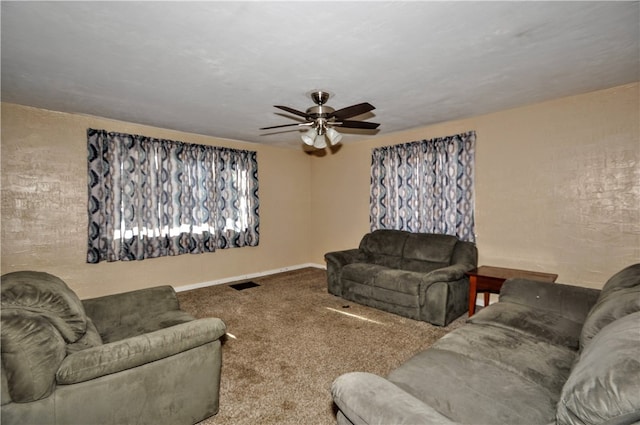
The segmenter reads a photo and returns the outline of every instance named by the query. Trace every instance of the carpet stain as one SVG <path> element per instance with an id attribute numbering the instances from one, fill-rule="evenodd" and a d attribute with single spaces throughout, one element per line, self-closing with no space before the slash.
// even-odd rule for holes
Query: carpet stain
<path id="1" fill-rule="evenodd" d="M 287 410 L 295 410 L 297 406 L 297 404 L 291 401 L 284 401 L 282 404 L 282 409 L 286 411 Z"/>
<path id="2" fill-rule="evenodd" d="M 234 369 L 233 374 L 235 378 L 238 382 L 244 381 L 243 384 L 257 384 L 261 383 L 264 379 L 255 368 L 250 366 L 244 365 L 235 365 Z"/>

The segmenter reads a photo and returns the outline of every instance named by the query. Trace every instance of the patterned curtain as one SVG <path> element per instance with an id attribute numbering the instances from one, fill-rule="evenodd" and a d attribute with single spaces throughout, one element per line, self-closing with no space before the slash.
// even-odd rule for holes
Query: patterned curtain
<path id="1" fill-rule="evenodd" d="M 470 132 L 447 137 L 413 142 L 374 149 L 372 155 L 370 207 L 370 220 L 371 230 L 382 229 L 394 229 L 425 233 L 436 233 L 454 235 L 462 240 L 474 242 L 474 182 L 475 132 Z"/>
<path id="2" fill-rule="evenodd" d="M 88 129 L 88 170 L 89 180 L 88 207 L 89 223 L 87 263 L 97 263 L 101 261 L 134 260 L 189 253 L 213 252 L 218 248 L 257 246 L 259 241 L 259 208 L 256 152 L 221 148 L 98 130 Z"/>

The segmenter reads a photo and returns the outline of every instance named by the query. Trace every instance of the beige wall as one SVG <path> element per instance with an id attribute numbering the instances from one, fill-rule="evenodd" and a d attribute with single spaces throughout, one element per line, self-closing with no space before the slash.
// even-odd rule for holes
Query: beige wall
<path id="1" fill-rule="evenodd" d="M 309 238 L 308 217 L 310 206 L 310 157 L 300 151 L 219 139 L 92 117 L 54 112 L 2 103 L 2 135 L 1 156 L 2 210 L 1 273 L 27 269 L 46 271 L 61 277 L 83 298 L 91 297 L 161 284 L 181 286 L 252 274 L 305 264 L 310 258 L 307 246 Z M 205 254 L 168 257 L 132 262 L 86 264 L 87 215 L 86 211 L 87 195 L 86 131 L 89 127 L 144 135 L 188 142 L 255 150 L 258 156 L 261 233 L 260 245 L 256 247 L 227 249 Z"/>
<path id="2" fill-rule="evenodd" d="M 476 167 L 476 227 L 479 264 L 493 265 L 559 273 L 558 281 L 599 288 L 609 276 L 624 266 L 640 261 L 640 100 L 638 83 L 611 89 L 552 101 L 379 137 L 369 141 L 346 145 L 336 154 L 312 159 L 312 215 L 314 224 L 311 250 L 312 262 L 321 262 L 324 252 L 355 247 L 368 228 L 370 150 L 375 147 L 438 137 L 474 130 L 477 134 Z"/>
<path id="3" fill-rule="evenodd" d="M 640 137 L 639 84 L 630 84 L 616 88 L 379 137 L 342 146 L 338 152 L 315 158 L 300 151 L 226 140 L 85 116 L 60 113 L 2 103 L 2 133 L 1 160 L 2 206 L 1 273 L 24 269 L 48 271 L 61 277 L 83 298 L 162 284 L 182 286 L 265 272 L 310 263 L 324 264 L 324 252 L 355 247 L 368 228 L 370 154 L 371 148 L 476 130 L 477 136 L 476 171 L 476 230 L 481 263 L 559 273 L 559 281 L 600 288 L 605 279 L 624 266 L 640 260 Z M 86 129 L 90 127 L 258 151 L 260 187 L 261 241 L 258 247 L 221 250 L 214 253 L 161 258 L 135 262 L 86 264 Z"/>

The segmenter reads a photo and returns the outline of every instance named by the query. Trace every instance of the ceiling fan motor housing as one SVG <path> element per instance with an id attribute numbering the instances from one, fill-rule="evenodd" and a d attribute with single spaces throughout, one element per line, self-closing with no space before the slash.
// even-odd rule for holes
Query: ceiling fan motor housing
<path id="1" fill-rule="evenodd" d="M 327 129 L 327 125 L 331 125 L 334 118 L 327 120 L 328 117 L 335 112 L 334 108 L 324 105 L 331 95 L 327 92 L 318 90 L 311 93 L 311 97 L 316 105 L 309 108 L 305 111 L 308 117 L 313 120 L 312 127 L 316 129 L 318 135 L 324 135 Z"/>
<path id="2" fill-rule="evenodd" d="M 336 111 L 332 108 L 327 106 L 322 105 L 319 105 L 308 108 L 306 111 L 306 114 L 311 117 L 315 119 L 318 118 L 325 118 L 331 114 Z"/>

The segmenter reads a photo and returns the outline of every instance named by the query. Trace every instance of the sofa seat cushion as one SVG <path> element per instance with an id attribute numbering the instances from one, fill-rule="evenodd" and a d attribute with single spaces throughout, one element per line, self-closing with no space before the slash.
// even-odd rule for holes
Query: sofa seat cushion
<path id="1" fill-rule="evenodd" d="M 499 327 L 521 332 L 531 337 L 539 338 L 553 344 L 563 345 L 574 350 L 578 350 L 580 333 L 582 328 L 582 324 L 553 312 L 530 306 L 501 301 L 486 309 L 482 309 L 468 320 L 469 323 Z"/>
<path id="2" fill-rule="evenodd" d="M 2 309 L 20 309 L 41 315 L 56 327 L 67 343 L 73 343 L 80 339 L 85 333 L 87 325 L 87 317 L 82 303 L 75 293 L 61 279 L 48 273 L 31 271 L 20 271 L 2 275 L 1 300 Z"/>
<path id="3" fill-rule="evenodd" d="M 401 263 L 399 268 L 410 271 L 426 274 L 436 270 L 444 268 L 450 265 L 447 263 L 443 263 L 420 260 L 402 259 Z"/>
<path id="4" fill-rule="evenodd" d="M 627 424 L 640 422 L 640 312 L 619 319 L 603 328 L 583 351 L 573 369 L 563 389 L 557 412 L 557 425 L 567 425 L 604 423 L 611 424 Z"/>
<path id="5" fill-rule="evenodd" d="M 514 424 L 546 424 L 555 421 L 556 407 L 563 385 L 569 374 L 571 366 L 576 356 L 575 351 L 534 338 L 527 338 L 517 331 L 487 326 L 469 324 L 442 338 L 428 350 L 419 353 L 390 374 L 388 379 L 442 414 L 459 423 Z"/>
<path id="6" fill-rule="evenodd" d="M 368 285 L 372 285 L 376 276 L 383 270 L 388 270 L 389 268 L 381 265 L 366 263 L 353 263 L 345 266 L 342 271 L 342 279 Z"/>
<path id="7" fill-rule="evenodd" d="M 391 291 L 418 296 L 420 287 L 425 278 L 425 274 L 403 270 L 389 269 L 379 271 L 372 282 L 372 286 L 385 289 Z"/>
<path id="8" fill-rule="evenodd" d="M 361 263 L 355 263 L 344 267 L 343 272 L 343 297 L 372 307 L 379 308 L 409 317 L 417 320 L 419 316 L 419 289 L 426 275 L 417 273 L 389 268 L 381 266 Z"/>
<path id="9" fill-rule="evenodd" d="M 391 290 L 371 285 L 356 283 L 358 282 L 344 281 L 343 294 L 343 298 L 365 305 L 391 312 L 397 314 L 417 320 L 419 320 L 419 297 L 415 295 Z"/>

